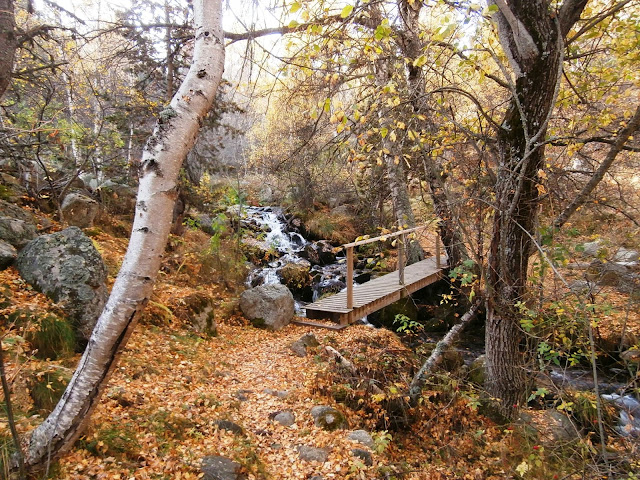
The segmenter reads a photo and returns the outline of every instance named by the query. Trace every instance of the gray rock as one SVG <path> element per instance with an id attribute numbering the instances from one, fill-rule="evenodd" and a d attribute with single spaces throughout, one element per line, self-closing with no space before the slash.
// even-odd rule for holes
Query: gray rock
<path id="1" fill-rule="evenodd" d="M 598 256 L 598 254 L 604 247 L 602 240 L 599 239 L 594 241 L 585 243 L 583 245 L 583 250 L 584 254 L 589 256 L 596 257 Z"/>
<path id="2" fill-rule="evenodd" d="M 614 256 L 613 261 L 625 264 L 629 264 L 632 265 L 637 263 L 640 259 L 640 252 L 622 247 L 620 247 Z"/>
<path id="3" fill-rule="evenodd" d="M 277 397 L 281 399 L 285 399 L 289 397 L 290 393 L 287 391 L 278 391 L 273 389 L 267 388 L 266 388 L 262 391 L 266 394 L 272 395 Z"/>
<path id="4" fill-rule="evenodd" d="M 299 455 L 302 460 L 311 462 L 312 461 L 323 463 L 327 461 L 329 453 L 329 450 L 325 448 L 319 448 L 303 445 L 297 447 Z"/>
<path id="5" fill-rule="evenodd" d="M 71 227 L 62 231 L 38 237 L 30 242 L 18 255 L 15 264 L 22 278 L 61 306 L 74 327 L 79 341 L 88 340 L 107 299 L 108 291 L 106 286 L 107 270 L 101 256 L 89 238 L 77 227 Z"/>
<path id="6" fill-rule="evenodd" d="M 285 411 L 279 412 L 274 416 L 273 420 L 287 427 L 293 425 L 295 422 L 295 416 L 292 411 L 287 410 Z"/>
<path id="7" fill-rule="evenodd" d="M 62 213 L 65 220 L 69 225 L 85 228 L 93 226 L 93 222 L 99 211 L 99 203 L 87 196 L 79 193 L 71 193 L 66 195 L 62 203 L 61 208 Z"/>
<path id="8" fill-rule="evenodd" d="M 220 456 L 207 456 L 202 459 L 201 471 L 204 473 L 203 480 L 243 480 L 247 478 L 241 471 L 242 467 L 239 463 L 235 462 L 228 458 Z"/>
<path id="9" fill-rule="evenodd" d="M 471 363 L 468 374 L 468 378 L 473 382 L 479 385 L 484 385 L 486 378 L 486 355 L 480 355 Z"/>
<path id="10" fill-rule="evenodd" d="M 316 406 L 311 409 L 311 414 L 314 419 L 315 425 L 329 431 L 333 431 L 339 429 L 347 428 L 347 422 L 343 414 L 336 409 L 330 406 Z"/>
<path id="11" fill-rule="evenodd" d="M 319 265 L 323 266 L 330 265 L 336 262 L 336 255 L 333 251 L 333 247 L 328 241 L 323 240 L 307 245 L 299 255 L 309 260 L 312 265 Z"/>
<path id="12" fill-rule="evenodd" d="M 628 287 L 632 289 L 633 283 L 638 280 L 638 275 L 630 271 L 626 266 L 612 262 L 603 262 L 600 260 L 594 260 L 589 266 L 585 275 L 588 280 L 595 282 L 599 285 L 620 287 L 625 289 Z"/>
<path id="13" fill-rule="evenodd" d="M 568 416 L 556 410 L 544 410 L 541 415 L 532 416 L 525 412 L 521 413 L 519 422 L 536 431 L 540 436 L 543 443 L 568 442 L 580 439 L 580 434 L 576 427 Z"/>
<path id="14" fill-rule="evenodd" d="M 280 330 L 291 322 L 294 314 L 294 301 L 293 296 L 286 286 L 279 284 L 273 284 L 256 287 L 243 292 L 240 298 L 240 307 L 243 313 L 252 323 L 255 327 L 266 328 L 272 330 Z"/>
<path id="15" fill-rule="evenodd" d="M 312 333 L 307 333 L 291 344 L 290 348 L 297 356 L 304 357 L 307 355 L 307 347 L 315 347 L 319 345 L 319 343 L 316 338 Z"/>
<path id="16" fill-rule="evenodd" d="M 309 480 L 324 480 L 324 477 L 320 475 L 315 475 L 311 477 L 310 476 Z"/>
<path id="17" fill-rule="evenodd" d="M 372 455 L 370 451 L 358 448 L 354 448 L 353 450 L 352 448 L 352 454 L 356 457 L 362 460 L 366 466 L 370 466 L 373 464 L 373 460 Z"/>
<path id="18" fill-rule="evenodd" d="M 244 429 L 239 425 L 229 420 L 215 420 L 212 422 L 214 426 L 221 430 L 225 430 L 230 432 L 236 435 L 240 435 L 244 434 Z"/>
<path id="19" fill-rule="evenodd" d="M 23 220 L 11 217 L 0 217 L 0 239 L 19 249 L 24 247 L 26 244 L 37 236 L 37 230 L 35 224 L 26 222 Z"/>
<path id="20" fill-rule="evenodd" d="M 187 310 L 189 322 L 194 330 L 198 332 L 213 336 L 217 336 L 217 326 L 214 314 L 214 300 L 210 296 L 203 293 L 198 292 L 185 297 L 183 300 Z"/>
<path id="21" fill-rule="evenodd" d="M 579 294 L 586 294 L 591 293 L 596 286 L 596 284 L 592 282 L 585 280 L 577 280 L 570 283 L 569 287 L 572 292 Z"/>
<path id="22" fill-rule="evenodd" d="M 348 433 L 348 439 L 359 443 L 369 448 L 373 449 L 375 445 L 374 440 L 368 432 L 364 430 L 356 430 Z"/>
<path id="23" fill-rule="evenodd" d="M 10 244 L 0 239 L 0 271 L 10 266 L 14 261 L 17 256 L 17 250 Z"/>
<path id="24" fill-rule="evenodd" d="M 0 216 L 14 218 L 23 221 L 27 223 L 36 224 L 37 222 L 35 215 L 17 205 L 8 202 L 0 199 Z"/>

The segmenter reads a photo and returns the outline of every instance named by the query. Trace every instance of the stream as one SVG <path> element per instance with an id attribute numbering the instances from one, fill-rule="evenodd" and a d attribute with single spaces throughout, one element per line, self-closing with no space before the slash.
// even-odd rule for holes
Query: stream
<path id="1" fill-rule="evenodd" d="M 299 289 L 292 289 L 296 303 L 296 315 L 305 316 L 304 306 L 329 293 L 336 293 L 346 288 L 346 263 L 342 252 L 334 253 L 331 245 L 326 241 L 311 242 L 303 236 L 301 225 L 296 226 L 291 216 L 286 215 L 280 207 L 247 207 L 241 219 L 241 226 L 257 235 L 256 241 L 262 249 L 273 253 L 273 259 L 256 267 L 249 275 L 246 282 L 248 287 L 278 283 L 283 283 L 282 269 L 289 265 L 299 266 L 304 270 L 309 269 L 312 279 L 311 284 Z M 599 379 L 599 390 L 603 399 L 615 405 L 619 410 L 619 423 L 616 429 L 622 436 L 640 439 L 640 403 L 636 397 L 626 393 L 629 385 L 612 379 L 622 372 L 613 370 Z M 554 385 L 559 388 L 570 388 L 581 391 L 594 391 L 594 384 L 591 371 L 576 368 L 568 369 L 554 367 L 547 373 Z M 473 360 L 484 353 L 482 343 L 475 338 L 469 338 L 468 347 L 461 350 L 466 364 L 470 364 Z M 354 284 L 363 283 L 371 279 L 372 271 L 357 265 L 354 271 Z M 428 338 L 438 341 L 437 334 Z M 370 325 L 365 317 L 361 322 Z"/>

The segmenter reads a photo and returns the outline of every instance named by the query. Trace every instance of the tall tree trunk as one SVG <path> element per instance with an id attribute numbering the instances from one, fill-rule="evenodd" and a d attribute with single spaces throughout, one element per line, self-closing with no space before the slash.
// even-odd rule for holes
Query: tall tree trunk
<path id="1" fill-rule="evenodd" d="M 101 393 L 152 291 L 159 268 L 171 225 L 173 205 L 175 201 L 180 167 L 195 140 L 199 124 L 213 103 L 224 67 L 224 46 L 221 22 L 222 12 L 221 0 L 194 0 L 195 42 L 193 61 L 188 74 L 167 109 L 162 112 L 157 125 L 144 150 L 134 224 L 126 255 L 106 306 L 100 317 L 77 369 L 56 408 L 32 434 L 27 459 L 29 466 L 42 466 L 74 442 L 97 404 Z"/>
<path id="2" fill-rule="evenodd" d="M 391 137 L 396 133 L 388 133 L 383 140 L 383 150 L 387 152 L 384 156 L 384 162 L 392 200 L 395 219 L 399 229 L 412 228 L 417 226 L 411 205 L 406 172 L 404 166 L 404 161 L 400 146 Z M 374 65 L 377 86 L 382 89 L 393 80 L 394 55 L 379 59 Z M 406 258 L 408 264 L 414 263 L 423 259 L 424 255 L 421 246 L 416 240 L 411 239 L 406 246 Z M 387 128 L 389 132 L 393 132 L 395 125 L 388 123 L 388 119 L 380 117 L 381 125 Z"/>
<path id="3" fill-rule="evenodd" d="M 428 106 L 426 94 L 425 78 L 421 67 L 414 65 L 414 61 L 423 54 L 425 43 L 420 37 L 419 17 L 424 2 L 409 2 L 409 0 L 398 0 L 398 6 L 403 23 L 400 42 L 403 55 L 407 58 L 407 82 L 409 90 L 409 98 L 414 115 L 421 115 L 427 118 L 416 130 L 426 127 L 430 131 L 434 131 L 435 127 L 431 119 L 431 112 Z M 449 267 L 454 267 L 468 256 L 450 201 L 447 197 L 444 183 L 442 179 L 441 170 L 428 152 L 423 152 L 422 157 L 424 172 L 436 214 L 440 220 L 439 233 L 447 254 Z"/>
<path id="4" fill-rule="evenodd" d="M 0 98 L 10 84 L 14 63 L 15 53 L 17 46 L 17 41 L 15 20 L 14 13 L 14 4 L 13 0 L 0 0 L 0 52 L 2 52 L 0 55 Z"/>
<path id="5" fill-rule="evenodd" d="M 526 397 L 528 353 L 525 349 L 524 334 L 520 326 L 517 303 L 526 301 L 527 272 L 533 234 L 537 220 L 539 201 L 538 193 L 539 173 L 544 164 L 544 142 L 549 119 L 555 102 L 561 76 L 565 35 L 579 18 L 587 0 L 566 0 L 557 16 L 547 0 L 524 2 L 517 0 L 494 0 L 499 10 L 496 16 L 499 37 L 516 77 L 512 99 L 497 136 L 499 163 L 496 190 L 496 209 L 489 255 L 486 332 L 487 377 L 489 394 L 500 400 L 500 407 L 506 418 L 513 418 Z"/>

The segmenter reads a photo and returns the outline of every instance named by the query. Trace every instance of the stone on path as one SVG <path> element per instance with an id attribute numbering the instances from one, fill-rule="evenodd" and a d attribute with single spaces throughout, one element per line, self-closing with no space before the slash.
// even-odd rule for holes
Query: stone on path
<path id="1" fill-rule="evenodd" d="M 339 429 L 347 428 L 347 423 L 343 414 L 336 409 L 330 406 L 316 406 L 311 409 L 311 414 L 314 419 L 315 425 L 329 431 L 333 431 Z"/>
<path id="2" fill-rule="evenodd" d="M 271 330 L 280 330 L 291 322 L 295 309 L 293 296 L 288 288 L 280 284 L 270 284 L 249 289 L 243 292 L 240 298 L 240 307 L 245 317 L 251 321 L 254 326 Z"/>
<path id="3" fill-rule="evenodd" d="M 301 445 L 297 447 L 299 455 L 302 460 L 311 462 L 312 461 L 323 463 L 327 461 L 329 453 L 329 450 L 325 448 L 318 448 L 305 445 Z"/>
<path id="4" fill-rule="evenodd" d="M 206 480 L 245 480 L 246 476 L 240 473 L 242 468 L 240 464 L 228 458 L 220 456 L 207 456 L 202 459 L 201 469 L 204 475 L 201 479 Z"/>

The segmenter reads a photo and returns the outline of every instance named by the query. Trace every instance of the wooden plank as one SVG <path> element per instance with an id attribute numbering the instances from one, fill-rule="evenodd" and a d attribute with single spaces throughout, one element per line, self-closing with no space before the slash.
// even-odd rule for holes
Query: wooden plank
<path id="1" fill-rule="evenodd" d="M 314 322 L 309 320 L 293 320 L 291 323 L 302 326 L 308 326 L 318 328 L 322 328 L 332 330 L 341 330 L 347 327 L 349 325 L 334 324 L 330 324 L 318 322 Z"/>
<path id="2" fill-rule="evenodd" d="M 399 285 L 400 276 L 397 270 L 353 288 L 353 308 L 346 308 L 348 292 L 341 292 L 306 306 L 308 318 L 329 318 L 333 321 L 343 323 L 350 323 L 364 316 L 374 312 L 436 281 L 442 277 L 442 269 L 437 268 L 437 258 L 432 257 L 405 267 L 405 285 Z"/>

